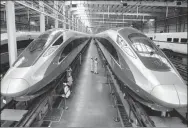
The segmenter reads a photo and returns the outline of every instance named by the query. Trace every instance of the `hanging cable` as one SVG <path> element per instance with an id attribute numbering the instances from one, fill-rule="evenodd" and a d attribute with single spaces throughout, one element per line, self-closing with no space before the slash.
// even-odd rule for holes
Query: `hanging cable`
<path id="1" fill-rule="evenodd" d="M 125 26 L 124 23 L 124 12 L 123 15 L 123 26 Z"/>
<path id="2" fill-rule="evenodd" d="M 108 6 L 108 19 L 109 17 L 109 4 Z"/>
<path id="3" fill-rule="evenodd" d="M 166 7 L 166 19 L 168 16 L 168 3 L 166 1 L 167 6 Z"/>
<path id="4" fill-rule="evenodd" d="M 48 25 L 48 16 L 46 16 L 46 21 Z"/>
<path id="5" fill-rule="evenodd" d="M 138 4 L 137 6 L 137 19 L 138 17 Z"/>
<path id="6" fill-rule="evenodd" d="M 104 23 L 104 11 L 103 13 L 103 25 Z"/>
<path id="7" fill-rule="evenodd" d="M 28 16 L 28 22 L 29 20 L 29 8 L 27 12 Z"/>
<path id="8" fill-rule="evenodd" d="M 4 21 L 6 21 L 6 11 L 4 11 Z"/>

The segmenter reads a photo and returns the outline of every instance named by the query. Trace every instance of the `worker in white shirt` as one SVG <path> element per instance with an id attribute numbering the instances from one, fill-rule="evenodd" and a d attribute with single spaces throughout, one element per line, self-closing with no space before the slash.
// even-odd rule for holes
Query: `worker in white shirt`
<path id="1" fill-rule="evenodd" d="M 94 60 L 91 56 L 91 65 L 90 63 L 91 68 L 91 72 L 94 72 Z"/>
<path id="2" fill-rule="evenodd" d="M 71 93 L 73 80 L 72 75 L 72 70 L 70 66 L 66 71 L 67 71 L 67 75 L 66 73 L 67 77 L 67 82 L 65 83 L 63 83 L 64 87 L 64 92 L 66 94 L 61 96 L 64 97 L 68 98 L 70 94 Z"/>
<path id="3" fill-rule="evenodd" d="M 98 74 L 97 69 L 98 71 L 98 62 L 97 58 L 95 58 L 94 63 L 94 73 L 97 74 Z"/>
<path id="4" fill-rule="evenodd" d="M 70 90 L 72 90 L 73 79 L 72 76 L 72 69 L 69 67 L 67 71 L 67 85 L 68 85 Z"/>

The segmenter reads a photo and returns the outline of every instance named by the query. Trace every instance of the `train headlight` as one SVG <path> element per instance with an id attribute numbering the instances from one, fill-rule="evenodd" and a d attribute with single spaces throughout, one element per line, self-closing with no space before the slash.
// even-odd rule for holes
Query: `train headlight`
<path id="1" fill-rule="evenodd" d="M 44 53 L 43 57 L 49 56 L 50 55 L 55 51 L 57 50 L 58 46 L 54 46 L 52 47 L 51 47 Z"/>

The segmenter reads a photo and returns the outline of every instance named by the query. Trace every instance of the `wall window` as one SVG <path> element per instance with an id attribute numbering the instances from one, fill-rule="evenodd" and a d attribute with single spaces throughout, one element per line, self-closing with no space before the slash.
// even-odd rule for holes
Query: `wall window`
<path id="1" fill-rule="evenodd" d="M 173 38 L 173 42 L 179 42 L 179 38 Z"/>
<path id="2" fill-rule="evenodd" d="M 187 39 L 185 38 L 181 38 L 181 43 L 187 43 Z"/>
<path id="3" fill-rule="evenodd" d="M 167 38 L 167 42 L 171 42 L 172 40 L 172 38 Z"/>

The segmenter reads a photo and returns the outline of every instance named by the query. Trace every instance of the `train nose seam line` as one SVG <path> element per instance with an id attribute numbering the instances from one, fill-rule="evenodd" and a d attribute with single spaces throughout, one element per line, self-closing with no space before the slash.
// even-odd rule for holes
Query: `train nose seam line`
<path id="1" fill-rule="evenodd" d="M 160 86 L 161 85 L 156 85 L 155 88 L 154 86 L 150 92 L 150 95 L 156 87 Z"/>
<path id="2" fill-rule="evenodd" d="M 180 98 L 179 99 L 179 94 L 174 84 L 173 85 L 176 91 L 179 102 L 179 107 L 181 105 Z"/>
<path id="3" fill-rule="evenodd" d="M 22 78 L 26 83 L 27 83 L 28 87 L 26 95 L 29 93 L 30 85 L 27 80 L 26 80 Z"/>
<path id="4" fill-rule="evenodd" d="M 6 93 L 4 94 L 8 94 L 7 93 L 10 85 L 11 79 L 8 84 L 8 86 L 6 90 Z"/>

